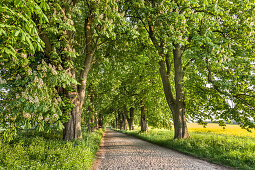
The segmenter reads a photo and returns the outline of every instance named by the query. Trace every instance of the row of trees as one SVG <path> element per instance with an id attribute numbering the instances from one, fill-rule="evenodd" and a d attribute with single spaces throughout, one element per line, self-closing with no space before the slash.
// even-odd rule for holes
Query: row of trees
<path id="1" fill-rule="evenodd" d="M 81 127 L 86 122 L 89 131 L 98 126 L 103 126 L 104 122 L 111 122 L 120 128 L 126 128 L 127 123 L 132 130 L 133 120 L 138 121 L 135 114 L 139 108 L 142 130 L 147 131 L 146 119 L 153 126 L 169 126 L 173 122 L 175 133 L 175 138 L 189 138 L 186 121 L 187 117 L 202 122 L 207 119 L 215 120 L 236 121 L 244 128 L 254 128 L 254 56 L 254 11 L 255 3 L 251 1 L 207 0 L 187 0 L 183 1 L 155 0 L 128 1 L 118 0 L 114 1 L 110 0 L 43 0 L 2 0 L 0 4 L 0 73 L 1 79 L 0 106 L 0 126 L 6 129 L 3 133 L 6 139 L 10 139 L 21 128 L 35 128 L 40 131 L 46 131 L 52 129 L 63 129 L 63 140 L 82 139 Z"/>

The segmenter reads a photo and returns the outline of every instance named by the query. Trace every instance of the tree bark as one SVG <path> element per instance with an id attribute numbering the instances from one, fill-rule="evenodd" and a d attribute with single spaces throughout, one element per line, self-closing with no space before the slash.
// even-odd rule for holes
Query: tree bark
<path id="1" fill-rule="evenodd" d="M 91 125 L 90 127 L 91 121 L 91 115 L 90 117 L 91 109 L 89 105 L 88 107 L 88 113 L 87 117 L 88 115 L 87 120 L 87 132 L 92 132 Z"/>
<path id="2" fill-rule="evenodd" d="M 65 89 L 65 95 L 75 106 L 74 108 L 69 115 L 70 118 L 67 123 L 64 124 L 63 135 L 63 140 L 82 139 L 81 124 L 81 110 L 82 108 L 80 99 L 79 92 L 77 89 L 77 86 L 73 85 L 73 91 L 66 91 Z M 71 69 L 68 74 L 73 78 L 75 79 L 75 69 Z"/>
<path id="3" fill-rule="evenodd" d="M 179 138 L 177 139 L 184 138 L 189 138 L 185 114 L 185 104 L 184 85 L 184 73 L 182 67 L 182 55 L 183 51 L 181 50 L 181 46 L 178 44 L 174 44 L 175 49 L 174 49 L 173 53 L 174 59 L 174 65 L 175 75 L 174 79 L 175 83 L 176 99 L 174 115 L 173 114 L 174 120 L 175 135 L 174 138 Z"/>
<path id="4" fill-rule="evenodd" d="M 147 120 L 145 119 L 147 119 L 147 115 L 145 106 L 144 104 L 141 108 L 141 118 L 140 122 L 141 126 L 141 132 L 147 132 L 148 130 Z"/>
<path id="5" fill-rule="evenodd" d="M 76 95 L 74 103 L 75 104 L 75 108 L 72 112 L 69 120 L 65 125 L 65 127 L 63 131 L 63 139 L 66 140 L 76 139 L 80 139 L 82 138 L 81 127 L 81 115 L 82 109 L 84 102 L 85 97 L 86 85 L 88 75 L 91 65 L 92 61 L 95 51 L 96 48 L 92 46 L 93 42 L 93 39 L 91 31 L 91 25 L 94 19 L 94 15 L 90 15 L 86 18 L 85 25 L 85 29 L 86 51 L 83 70 L 81 72 L 79 80 L 80 85 L 78 86 Z M 74 75 L 76 74 L 71 74 Z"/>
<path id="6" fill-rule="evenodd" d="M 95 112 L 94 117 L 94 121 L 95 127 L 93 128 L 98 129 L 99 128 L 98 121 L 98 114 L 99 113 Z"/>
<path id="7" fill-rule="evenodd" d="M 99 118 L 98 125 L 99 123 L 99 128 L 104 128 L 104 124 L 103 115 L 101 114 L 99 114 Z"/>
<path id="8" fill-rule="evenodd" d="M 119 123 L 118 118 L 118 112 L 116 115 L 115 126 L 115 128 L 118 129 L 118 121 Z"/>
<path id="9" fill-rule="evenodd" d="M 129 126 L 129 130 L 134 130 L 133 122 L 134 120 L 134 110 L 135 110 L 132 106 L 129 110 L 130 116 L 129 114 L 129 118 L 127 117 L 128 122 Z"/>
<path id="10" fill-rule="evenodd" d="M 75 98 L 76 99 L 72 102 L 75 104 L 75 107 L 73 111 L 69 114 L 70 118 L 67 123 L 64 124 L 63 135 L 63 139 L 65 140 L 80 139 L 82 138 L 81 127 L 81 112 L 79 107 L 80 105 L 79 99 Z"/>
<path id="11" fill-rule="evenodd" d="M 118 111 L 118 127 L 121 131 L 122 129 L 122 116 L 120 111 Z"/>
<path id="12" fill-rule="evenodd" d="M 181 48 L 180 44 L 173 44 L 175 48 L 173 51 L 174 63 L 174 78 L 175 86 L 176 98 L 173 97 L 173 95 L 170 82 L 171 70 L 171 64 L 169 60 L 169 55 L 165 54 L 164 52 L 165 44 L 163 40 L 159 41 L 156 38 L 154 34 L 154 28 L 153 24 L 150 19 L 148 19 L 149 27 L 148 34 L 158 53 L 162 58 L 159 62 L 160 67 L 159 70 L 161 78 L 163 85 L 164 92 L 166 100 L 171 111 L 173 116 L 174 126 L 175 130 L 175 134 L 174 138 L 177 139 L 185 138 L 189 138 L 185 114 L 185 107 L 184 84 L 184 72 L 182 66 L 182 56 L 183 52 Z"/>
<path id="13" fill-rule="evenodd" d="M 89 95 L 90 106 L 88 107 L 92 109 L 88 110 L 90 111 L 89 113 L 90 125 L 89 123 L 90 131 L 90 132 L 94 131 L 96 127 L 96 123 L 98 122 L 95 122 L 96 117 L 95 113 L 96 114 L 94 103 L 94 92 L 91 86 L 93 85 L 89 85 L 88 89 L 89 93 L 88 97 Z"/>
<path id="14" fill-rule="evenodd" d="M 122 119 L 123 129 L 126 130 L 127 130 L 127 123 L 128 125 L 127 118 L 127 111 L 128 113 L 127 109 L 124 109 L 123 113 L 122 111 Z"/>

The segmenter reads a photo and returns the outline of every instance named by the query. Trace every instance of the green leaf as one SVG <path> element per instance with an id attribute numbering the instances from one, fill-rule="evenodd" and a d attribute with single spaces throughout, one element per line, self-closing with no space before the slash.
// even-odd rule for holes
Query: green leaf
<path id="1" fill-rule="evenodd" d="M 17 30 L 14 35 L 14 36 L 18 36 L 20 32 L 20 30 Z"/>
<path id="2" fill-rule="evenodd" d="M 25 124 L 24 129 L 31 129 L 31 125 L 29 121 L 28 120 Z"/>
<path id="3" fill-rule="evenodd" d="M 56 125 L 57 129 L 61 130 L 64 129 L 64 126 L 61 121 L 57 121 Z"/>
<path id="4" fill-rule="evenodd" d="M 0 36 L 5 35 L 3 36 L 7 36 L 6 31 L 5 33 L 4 29 L 0 29 Z"/>

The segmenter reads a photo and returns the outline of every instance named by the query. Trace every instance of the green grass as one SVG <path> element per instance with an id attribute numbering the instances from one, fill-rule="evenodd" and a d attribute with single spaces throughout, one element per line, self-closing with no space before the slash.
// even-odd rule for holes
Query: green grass
<path id="1" fill-rule="evenodd" d="M 191 132 L 190 134 L 191 138 L 184 140 L 177 140 L 173 139 L 174 135 L 173 131 L 158 129 L 153 129 L 146 133 L 141 133 L 137 130 L 133 131 L 121 131 L 123 132 L 137 137 L 156 144 L 169 148 L 192 155 L 199 158 L 202 158 L 211 162 L 212 162 L 240 169 L 255 169 L 255 138 L 249 137 L 239 137 L 226 135 L 222 135 L 210 133 L 198 132 Z"/>
<path id="2" fill-rule="evenodd" d="M 42 133 L 32 132 L 34 131 L 20 133 L 17 138 L 13 141 L 9 143 L 3 143 L 0 139 L 0 169 L 90 169 L 95 158 L 96 152 L 98 149 L 103 133 L 102 129 L 91 134 L 83 132 L 83 139 L 79 141 L 64 141 L 60 138 L 62 138 L 61 132 L 57 133 L 47 133 L 49 134 Z"/>

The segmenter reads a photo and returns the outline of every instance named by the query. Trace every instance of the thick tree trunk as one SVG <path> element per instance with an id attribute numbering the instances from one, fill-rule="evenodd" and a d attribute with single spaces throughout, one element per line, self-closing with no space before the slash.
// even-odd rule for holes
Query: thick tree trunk
<path id="1" fill-rule="evenodd" d="M 169 78 L 170 71 L 165 71 L 167 70 L 165 67 L 165 63 L 162 59 L 159 63 L 160 65 L 160 73 L 163 85 L 165 96 L 168 104 L 171 110 L 173 117 L 174 124 L 175 134 L 174 138 L 178 139 L 185 138 L 189 138 L 185 114 L 185 105 L 184 86 L 184 82 L 183 77 L 184 79 L 184 73 L 182 67 L 182 51 L 180 45 L 176 44 L 178 45 L 174 45 L 175 47 L 174 52 L 173 50 L 174 62 L 174 66 L 175 74 L 174 79 L 175 83 L 176 99 L 173 98 L 173 95 L 171 90 L 171 86 Z M 168 64 L 168 68 L 169 70 L 169 66 Z"/>
<path id="2" fill-rule="evenodd" d="M 154 32 L 154 28 L 152 20 L 148 17 L 149 28 L 148 32 L 151 40 L 158 52 L 158 53 L 162 58 L 163 59 L 159 61 L 160 69 L 159 69 L 164 90 L 165 97 L 167 101 L 169 107 L 172 113 L 174 121 L 175 133 L 175 138 L 181 139 L 182 138 L 189 138 L 189 137 L 185 115 L 185 107 L 184 84 L 184 72 L 182 66 L 182 56 L 183 52 L 181 48 L 180 44 L 174 44 L 172 45 L 176 48 L 173 50 L 174 62 L 174 72 L 175 78 L 174 76 L 175 85 L 176 99 L 174 99 L 173 94 L 171 88 L 170 80 L 171 72 L 171 64 L 169 60 L 169 55 L 164 53 L 165 43 L 163 40 L 160 40 L 156 38 Z"/>
<path id="3" fill-rule="evenodd" d="M 64 90 L 58 94 L 66 97 L 71 100 L 75 107 L 69 114 L 70 118 L 68 122 L 64 124 L 63 135 L 63 139 L 65 140 L 78 139 L 82 139 L 81 126 L 81 114 L 85 96 L 86 84 L 88 74 L 93 57 L 97 46 L 96 42 L 93 45 L 93 37 L 91 29 L 91 26 L 94 19 L 93 13 L 91 12 L 86 19 L 85 24 L 85 35 L 86 51 L 83 70 L 81 72 L 80 77 L 78 81 L 81 85 L 74 87 L 74 91 L 70 92 L 66 92 L 62 93 Z M 40 34 L 42 39 L 45 43 L 45 47 L 44 51 L 47 56 L 50 57 L 50 53 L 55 49 L 51 47 L 50 37 L 44 33 Z M 65 31 L 67 38 L 66 47 L 69 51 L 73 51 L 73 44 L 74 40 L 73 31 Z M 69 11 L 73 9 L 77 1 L 73 1 L 72 6 L 71 4 L 67 6 L 62 6 L 61 15 L 65 15 L 63 18 L 70 18 L 67 15 Z M 70 76 L 76 79 L 77 75 L 76 74 L 76 70 L 71 67 L 63 68 L 69 71 Z M 73 58 L 69 56 L 65 56 L 62 60 L 64 62 L 68 62 L 73 60 Z"/>
<path id="4" fill-rule="evenodd" d="M 104 128 L 104 122 L 103 115 L 101 114 L 99 114 L 99 118 L 98 125 L 99 123 L 99 128 Z"/>
<path id="5" fill-rule="evenodd" d="M 64 123 L 63 135 L 63 139 L 66 140 L 76 139 L 80 139 L 82 138 L 81 127 L 81 105 L 82 101 L 80 100 L 79 91 L 77 91 L 77 88 L 74 84 L 73 87 L 74 91 L 68 92 L 63 88 L 59 87 L 58 90 L 59 95 L 68 98 L 75 106 L 75 107 L 69 114 L 70 118 L 68 122 Z M 55 49 L 52 49 L 51 42 L 51 38 L 43 32 L 43 33 L 40 34 L 43 41 L 44 41 L 45 45 L 44 51 L 47 57 L 50 58 L 50 53 Z M 67 37 L 67 44 L 69 48 L 69 50 L 72 50 L 73 46 L 73 40 L 72 31 L 68 31 L 65 33 Z M 75 69 L 70 67 L 66 68 L 64 66 L 64 69 L 69 70 L 68 74 L 73 78 L 75 79 L 76 77 Z M 72 60 L 70 56 L 68 56 L 61 60 L 64 62 L 68 62 Z"/>
<path id="6" fill-rule="evenodd" d="M 181 52 L 179 48 L 177 47 L 174 51 L 174 55 L 175 77 L 175 81 L 176 99 L 173 98 L 173 96 L 170 83 L 169 76 L 166 71 L 165 64 L 163 60 L 159 61 L 160 67 L 160 72 L 161 78 L 163 85 L 165 96 L 166 99 L 173 116 L 174 126 L 175 130 L 175 134 L 174 138 L 179 138 L 177 139 L 185 138 L 189 138 L 185 115 L 184 91 L 183 82 L 183 74 L 181 60 Z"/>
<path id="7" fill-rule="evenodd" d="M 118 129 L 122 130 L 122 116 L 120 111 L 118 111 Z"/>
<path id="8" fill-rule="evenodd" d="M 80 139 L 82 138 L 81 127 L 81 115 L 82 109 L 84 102 L 85 97 L 86 85 L 88 75 L 91 65 L 92 61 L 95 51 L 96 47 L 93 47 L 93 39 L 91 31 L 91 25 L 94 19 L 93 15 L 89 15 L 85 22 L 85 29 L 86 49 L 86 53 L 84 63 L 84 67 L 80 75 L 79 82 L 80 84 L 77 89 L 77 92 L 74 104 L 75 104 L 75 109 L 72 111 L 71 116 L 69 120 L 65 125 L 64 131 L 63 134 L 63 139 L 66 140 L 76 139 Z M 76 74 L 72 74 L 72 76 L 74 75 Z"/>
<path id="9" fill-rule="evenodd" d="M 80 139 L 82 138 L 81 127 L 81 112 L 79 108 L 79 107 L 76 106 L 74 110 L 70 113 L 70 118 L 67 123 L 64 124 L 63 135 L 63 139 L 65 140 Z M 78 105 L 75 101 L 74 103 Z"/>
<path id="10" fill-rule="evenodd" d="M 118 118 L 118 113 L 116 116 L 115 124 L 115 128 L 118 129 L 118 121 L 119 123 Z"/>
<path id="11" fill-rule="evenodd" d="M 148 130 L 147 120 L 145 119 L 147 119 L 147 115 L 145 106 L 143 105 L 141 108 L 141 118 L 140 122 L 141 126 L 141 132 L 147 132 Z"/>
<path id="12" fill-rule="evenodd" d="M 82 138 L 81 119 L 81 112 L 82 108 L 80 98 L 79 93 L 76 92 L 76 88 L 74 85 L 74 92 L 67 92 L 66 97 L 71 100 L 75 107 L 71 112 L 70 115 L 69 113 L 70 118 L 67 123 L 64 124 L 63 135 L 63 139 L 65 140 L 80 139 Z M 75 78 L 75 72 L 73 69 L 69 74 L 74 78 Z"/>
<path id="13" fill-rule="evenodd" d="M 182 67 L 182 55 L 183 51 L 181 50 L 181 46 L 178 44 L 174 44 L 175 48 L 173 52 L 174 57 L 175 77 L 174 76 L 176 95 L 176 99 L 174 115 L 174 120 L 175 134 L 174 138 L 179 138 L 177 139 L 184 138 L 189 138 L 185 114 L 185 105 L 184 86 L 184 73 Z"/>
<path id="14" fill-rule="evenodd" d="M 130 115 L 128 119 L 129 129 L 130 130 L 134 130 L 133 122 L 134 120 L 134 110 L 135 110 L 132 106 L 129 111 Z"/>
<path id="15" fill-rule="evenodd" d="M 128 125 L 127 118 L 127 110 L 124 110 L 124 112 L 122 112 L 122 119 L 123 129 L 126 130 L 127 130 L 127 123 Z"/>
<path id="16" fill-rule="evenodd" d="M 187 126 L 186 119 L 184 114 L 185 112 L 185 110 L 184 105 L 183 107 L 181 103 L 180 103 L 179 107 L 178 105 L 176 111 L 174 113 L 174 127 L 175 133 L 174 138 L 177 139 L 185 138 L 189 138 L 189 136 Z"/>
<path id="17" fill-rule="evenodd" d="M 91 131 L 89 132 L 96 130 L 94 129 L 98 129 L 98 125 L 99 121 L 98 118 L 98 114 L 95 108 L 94 102 L 95 94 L 93 89 L 92 84 L 90 84 L 87 89 L 87 90 L 89 94 L 88 93 L 88 98 L 89 102 L 90 102 L 88 107 L 89 115 L 88 114 L 90 124 L 88 124 L 89 128 L 88 127 L 88 131 Z"/>

